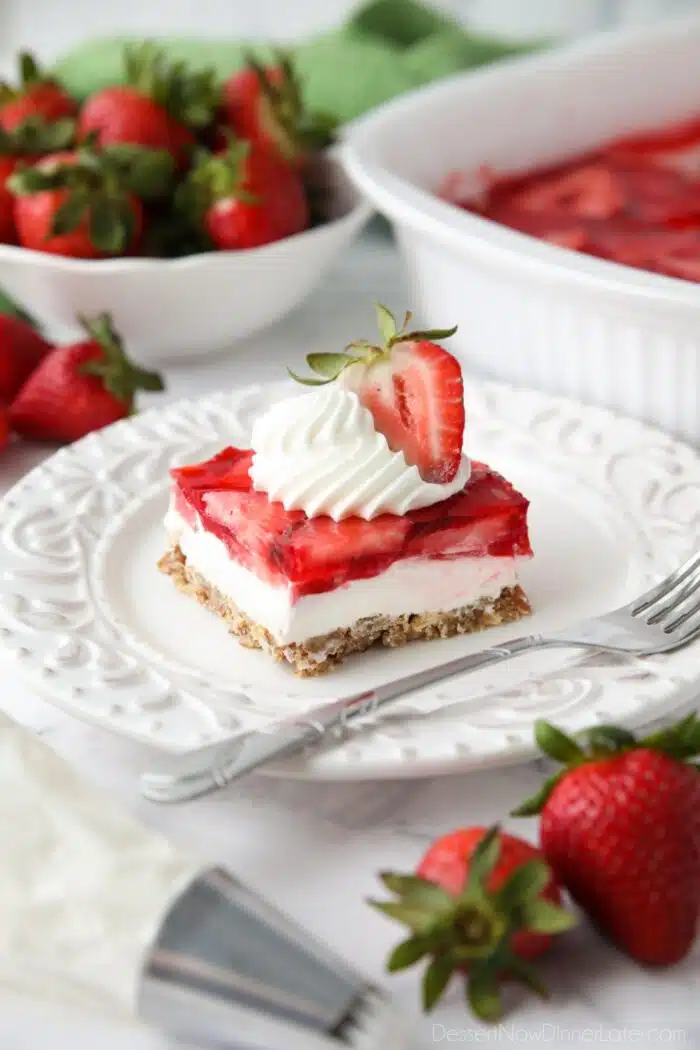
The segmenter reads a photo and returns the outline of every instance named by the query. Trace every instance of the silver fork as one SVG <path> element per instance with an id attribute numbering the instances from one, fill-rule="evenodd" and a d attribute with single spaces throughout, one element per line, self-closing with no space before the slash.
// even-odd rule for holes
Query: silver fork
<path id="1" fill-rule="evenodd" d="M 274 724 L 270 729 L 254 731 L 235 740 L 201 749 L 181 761 L 179 767 L 165 772 L 143 774 L 140 780 L 141 793 L 147 798 L 159 803 L 185 801 L 219 789 L 273 760 L 291 756 L 374 713 L 388 703 L 411 692 L 456 675 L 466 673 L 534 651 L 547 648 L 578 647 L 639 657 L 666 653 L 690 643 L 700 634 L 700 555 L 699 551 L 664 580 L 628 604 L 603 616 L 585 620 L 565 630 L 546 634 L 534 634 L 455 659 L 424 671 L 402 677 L 371 690 L 321 704 L 304 712 L 303 717 Z"/>

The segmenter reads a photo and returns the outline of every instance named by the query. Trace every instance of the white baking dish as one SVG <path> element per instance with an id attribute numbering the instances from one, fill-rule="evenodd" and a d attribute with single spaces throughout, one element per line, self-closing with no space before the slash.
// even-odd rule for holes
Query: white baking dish
<path id="1" fill-rule="evenodd" d="M 645 272 L 572 252 L 537 240 L 465 212 L 435 197 L 443 176 L 456 169 L 474 171 L 485 164 L 497 171 L 522 171 L 581 152 L 623 132 L 661 125 L 700 112 L 700 16 L 646 29 L 601 35 L 589 42 L 445 80 L 385 105 L 349 129 L 344 155 L 347 170 L 365 194 L 393 222 L 411 283 L 411 305 L 422 321 L 437 326 L 460 324 L 451 345 L 476 372 L 598 403 L 654 423 L 695 442 L 700 442 L 700 285 Z"/>

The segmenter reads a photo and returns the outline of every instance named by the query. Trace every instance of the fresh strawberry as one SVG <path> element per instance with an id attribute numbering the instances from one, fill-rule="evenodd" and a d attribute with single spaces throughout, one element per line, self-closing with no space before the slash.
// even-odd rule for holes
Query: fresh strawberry
<path id="1" fill-rule="evenodd" d="M 439 838 L 428 850 L 414 875 L 381 874 L 381 880 L 396 899 L 386 902 L 370 901 L 378 910 L 408 927 L 412 934 L 392 951 L 387 966 L 390 973 L 405 969 L 425 958 L 431 959 L 423 978 L 423 1006 L 428 1011 L 437 1003 L 455 971 L 466 975 L 468 1002 L 476 1015 L 486 1021 L 497 1021 L 503 1014 L 498 982 L 504 978 L 516 978 L 543 997 L 547 994 L 529 963 L 549 949 L 553 935 L 572 927 L 574 919 L 561 905 L 561 892 L 541 853 L 528 842 L 494 828 L 469 827 Z"/>
<path id="2" fill-rule="evenodd" d="M 0 403 L 10 403 L 24 383 L 42 360 L 53 348 L 35 329 L 21 319 L 7 315 L 0 315 Z"/>
<path id="3" fill-rule="evenodd" d="M 15 158 L 7 156 L 0 156 L 0 243 L 11 244 L 15 243 L 17 238 L 14 215 L 14 196 L 6 184 L 8 180 L 15 170 L 17 162 Z"/>
<path id="4" fill-rule="evenodd" d="M 108 147 L 98 152 L 91 148 L 48 156 L 32 167 L 22 167 L 8 181 L 8 187 L 16 196 L 14 215 L 19 241 L 26 248 L 79 258 L 96 258 L 127 254 L 135 250 L 143 228 L 144 216 L 141 198 L 148 199 L 158 193 L 171 182 L 174 175 L 174 162 L 167 151 L 153 151 L 133 146 L 120 145 Z"/>
<path id="5" fill-rule="evenodd" d="M 694 713 L 675 725 L 640 738 L 615 726 L 599 726 L 586 732 L 581 744 L 542 720 L 535 723 L 535 738 L 544 752 L 566 766 L 546 783 L 540 793 L 517 810 L 517 815 L 541 814 L 540 834 L 542 849 L 556 876 L 602 930 L 628 955 L 644 964 L 669 965 L 688 955 L 698 932 L 700 920 L 700 771 L 688 760 L 700 754 L 700 721 Z"/>
<path id="6" fill-rule="evenodd" d="M 6 405 L 0 403 L 0 454 L 6 448 L 9 443 L 10 437 L 9 413 Z"/>
<path id="7" fill-rule="evenodd" d="M 13 132 L 26 122 L 28 118 L 42 118 L 46 123 L 74 117 L 77 112 L 77 105 L 56 80 L 42 73 L 33 57 L 27 53 L 22 53 L 19 58 L 20 72 L 20 88 L 14 89 L 5 84 L 0 86 L 0 127 L 7 132 Z"/>
<path id="8" fill-rule="evenodd" d="M 61 443 L 74 441 L 131 414 L 134 410 L 134 394 L 139 389 L 153 391 L 163 390 L 161 376 L 134 366 L 125 355 L 121 339 L 113 328 L 109 315 L 103 314 L 93 320 L 80 319 L 88 337 L 85 341 L 54 349 L 41 362 L 22 387 L 10 408 L 10 421 L 13 430 L 24 437 Z"/>
<path id="9" fill-rule="evenodd" d="M 427 331 L 408 331 L 411 314 L 406 314 L 402 328 L 398 328 L 394 317 L 386 307 L 376 304 L 379 327 L 383 342 L 378 346 L 362 340 L 351 343 L 344 353 L 315 353 L 307 356 L 308 366 L 321 378 L 304 379 L 290 373 L 294 379 L 306 385 L 323 385 L 342 377 L 342 382 L 355 392 L 364 406 L 372 413 L 376 428 L 383 433 L 392 449 L 403 452 L 409 464 L 417 465 L 423 480 L 445 484 L 453 480 L 461 465 L 465 418 L 461 366 L 451 354 L 432 340 L 449 338 L 457 328 Z"/>
<path id="10" fill-rule="evenodd" d="M 141 145 L 152 149 L 169 151 L 178 162 L 183 162 L 195 143 L 194 131 L 199 131 L 212 123 L 220 98 L 220 92 L 210 71 L 186 72 L 181 63 L 169 63 L 161 50 L 149 42 L 134 48 L 127 48 L 125 52 L 126 84 L 107 87 L 92 95 L 83 106 L 78 123 L 78 135 L 81 140 L 91 138 L 101 146 L 122 143 Z"/>
<path id="11" fill-rule="evenodd" d="M 73 140 L 75 128 L 75 122 L 69 119 L 60 120 L 53 123 L 46 123 L 42 117 L 33 116 L 28 118 L 14 130 L 9 132 L 0 127 L 0 243 L 15 243 L 17 238 L 14 217 L 14 197 L 7 185 L 7 181 L 21 161 L 36 160 L 48 153 L 67 148 Z"/>
<path id="12" fill-rule="evenodd" d="M 213 245 L 220 250 L 248 249 L 271 243 L 300 232 L 309 225 L 309 212 L 303 183 L 299 173 L 268 149 L 245 142 L 232 142 L 225 151 L 217 154 L 202 151 L 196 159 L 193 168 L 179 192 L 179 209 L 190 217 L 194 225 L 204 231 Z"/>
<path id="13" fill-rule="evenodd" d="M 252 58 L 248 59 L 245 67 L 230 77 L 223 86 L 223 111 L 226 123 L 238 137 L 272 149 L 280 154 L 287 163 L 303 166 L 313 152 L 328 145 L 332 140 L 336 122 L 327 115 L 311 113 L 304 106 L 300 84 L 289 57 L 280 52 L 276 66 L 264 67 Z"/>

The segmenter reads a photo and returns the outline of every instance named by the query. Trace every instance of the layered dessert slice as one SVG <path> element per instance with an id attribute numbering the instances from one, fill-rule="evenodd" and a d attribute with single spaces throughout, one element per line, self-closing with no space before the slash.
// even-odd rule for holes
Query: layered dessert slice
<path id="1" fill-rule="evenodd" d="M 435 346 L 424 333 L 409 333 L 390 347 L 391 358 L 362 363 L 354 376 L 337 354 L 330 366 L 313 354 L 312 368 L 346 372 L 313 392 L 277 403 L 253 426 L 252 449 L 226 448 L 207 462 L 174 469 L 170 509 L 166 521 L 170 547 L 159 564 L 175 583 L 220 616 L 245 646 L 264 649 L 304 677 L 336 668 L 350 653 L 362 652 L 377 643 L 396 647 L 418 639 L 443 638 L 517 620 L 530 611 L 528 601 L 518 581 L 518 562 L 531 556 L 527 525 L 527 500 L 493 469 L 462 456 L 463 407 L 460 366 L 440 346 L 422 353 L 417 348 Z M 402 405 L 392 405 L 384 380 L 394 389 L 398 376 Z M 411 427 L 402 433 L 401 411 Z M 390 364 L 386 377 L 375 369 Z"/>

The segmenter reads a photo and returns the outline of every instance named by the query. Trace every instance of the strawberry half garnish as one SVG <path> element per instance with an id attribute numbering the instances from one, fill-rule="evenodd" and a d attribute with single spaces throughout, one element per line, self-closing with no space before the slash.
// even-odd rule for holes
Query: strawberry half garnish
<path id="1" fill-rule="evenodd" d="M 407 313 L 400 329 L 393 314 L 381 304 L 375 304 L 382 343 L 377 345 L 363 339 L 349 344 L 344 353 L 314 353 L 307 356 L 307 364 L 320 378 L 303 379 L 290 372 L 294 379 L 306 385 L 324 385 L 338 379 L 356 393 L 361 402 L 372 414 L 377 429 L 384 434 L 391 449 L 403 452 L 408 463 L 417 466 L 423 479 L 428 482 L 447 483 L 455 478 L 461 464 L 465 418 L 461 367 L 455 357 L 434 341 L 453 336 L 457 328 L 416 331 L 408 330 L 411 314 Z"/>

